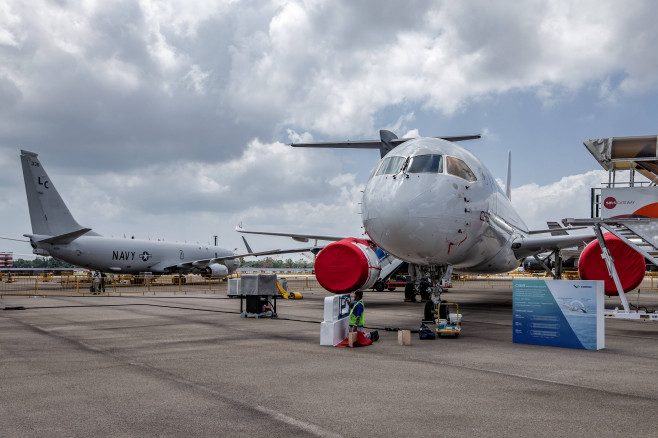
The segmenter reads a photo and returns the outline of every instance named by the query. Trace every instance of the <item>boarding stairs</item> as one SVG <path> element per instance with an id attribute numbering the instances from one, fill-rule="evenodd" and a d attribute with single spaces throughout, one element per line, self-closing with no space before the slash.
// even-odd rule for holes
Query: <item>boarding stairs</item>
<path id="1" fill-rule="evenodd" d="M 654 264 L 658 266 L 658 219 L 642 218 L 628 218 L 626 219 L 602 219 L 600 225 L 608 231 L 623 241 Z"/>
<path id="2" fill-rule="evenodd" d="M 384 258 L 380 260 L 381 272 L 380 270 L 379 280 L 386 281 L 393 275 L 397 273 L 401 265 L 405 262 L 387 254 Z"/>
<path id="3" fill-rule="evenodd" d="M 658 266 L 658 218 L 606 218 L 574 219 L 570 218 L 563 220 L 565 224 L 576 226 L 592 226 L 602 250 L 602 255 L 605 260 L 609 272 L 616 285 L 624 310 L 624 314 L 631 314 L 629 305 L 621 284 L 612 258 L 603 237 L 602 229 L 604 229 L 617 237 L 648 260 Z M 658 319 L 658 315 L 648 315 L 650 320 Z"/>

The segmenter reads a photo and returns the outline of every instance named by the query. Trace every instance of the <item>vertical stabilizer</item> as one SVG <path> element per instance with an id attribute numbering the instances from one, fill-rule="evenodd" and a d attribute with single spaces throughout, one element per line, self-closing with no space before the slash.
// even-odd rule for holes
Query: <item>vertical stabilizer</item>
<path id="1" fill-rule="evenodd" d="M 510 201 L 511 199 L 511 151 L 509 151 L 508 154 L 507 174 L 506 187 L 506 195 Z"/>
<path id="2" fill-rule="evenodd" d="M 54 186 L 41 164 L 36 153 L 21 150 L 21 159 L 26 192 L 33 234 L 57 236 L 79 231 L 83 229 L 75 220 Z"/>
<path id="3" fill-rule="evenodd" d="M 392 140 L 398 139 L 397 135 L 390 131 L 386 130 L 380 130 L 380 139 L 381 143 L 380 148 L 381 159 L 397 145 L 391 144 Z"/>

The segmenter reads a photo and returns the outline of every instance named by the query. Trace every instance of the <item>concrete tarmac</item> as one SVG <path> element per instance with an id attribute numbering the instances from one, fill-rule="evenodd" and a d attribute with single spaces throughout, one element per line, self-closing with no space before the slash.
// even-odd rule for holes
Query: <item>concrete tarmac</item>
<path id="1" fill-rule="evenodd" d="M 443 298 L 459 303 L 463 318 L 462 336 L 421 342 L 413 333 L 411 346 L 398 346 L 396 332 L 382 331 L 383 326 L 417 330 L 424 310 L 421 303 L 403 303 L 403 292 L 366 292 L 366 326 L 380 328 L 380 341 L 368 347 L 351 349 L 319 346 L 325 290 L 304 291 L 303 301 L 277 300 L 279 319 L 240 318 L 238 299 L 209 295 L 130 297 L 83 296 L 3 297 L 0 302 L 0 435 L 9 437 L 172 436 L 341 436 L 364 437 L 399 436 L 658 436 L 658 324 L 649 322 L 606 321 L 606 350 L 590 351 L 512 344 L 512 295 L 510 287 L 478 288 L 458 287 Z M 656 292 L 642 295 L 642 302 L 658 308 Z M 1 310 L 22 305 L 25 310 Z"/>

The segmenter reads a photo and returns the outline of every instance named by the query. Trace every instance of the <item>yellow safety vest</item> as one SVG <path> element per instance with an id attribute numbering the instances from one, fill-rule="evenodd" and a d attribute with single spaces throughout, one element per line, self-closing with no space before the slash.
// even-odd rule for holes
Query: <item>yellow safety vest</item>
<path id="1" fill-rule="evenodd" d="M 353 305 L 350 311 L 350 318 L 349 322 L 350 326 L 355 326 L 353 325 L 362 326 L 364 325 L 364 319 L 365 307 L 363 301 L 360 300 Z M 361 314 L 361 315 L 358 316 L 353 313 L 354 309 L 360 304 L 361 305 L 363 310 Z"/>

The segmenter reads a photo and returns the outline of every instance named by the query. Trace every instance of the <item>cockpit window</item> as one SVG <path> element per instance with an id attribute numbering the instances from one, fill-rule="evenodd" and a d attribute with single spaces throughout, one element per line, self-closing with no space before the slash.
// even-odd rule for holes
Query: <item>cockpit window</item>
<path id="1" fill-rule="evenodd" d="M 478 180 L 473 172 L 465 162 L 457 158 L 447 156 L 446 159 L 446 166 L 448 174 L 456 176 L 466 180 L 470 182 L 474 182 Z"/>
<path id="2" fill-rule="evenodd" d="M 440 155 L 420 155 L 411 157 L 410 161 L 407 168 L 407 173 L 443 173 L 442 156 Z"/>
<path id="3" fill-rule="evenodd" d="M 382 163 L 377 170 L 376 175 L 381 175 L 396 174 L 400 172 L 406 160 L 407 157 L 395 156 L 385 158 Z"/>

